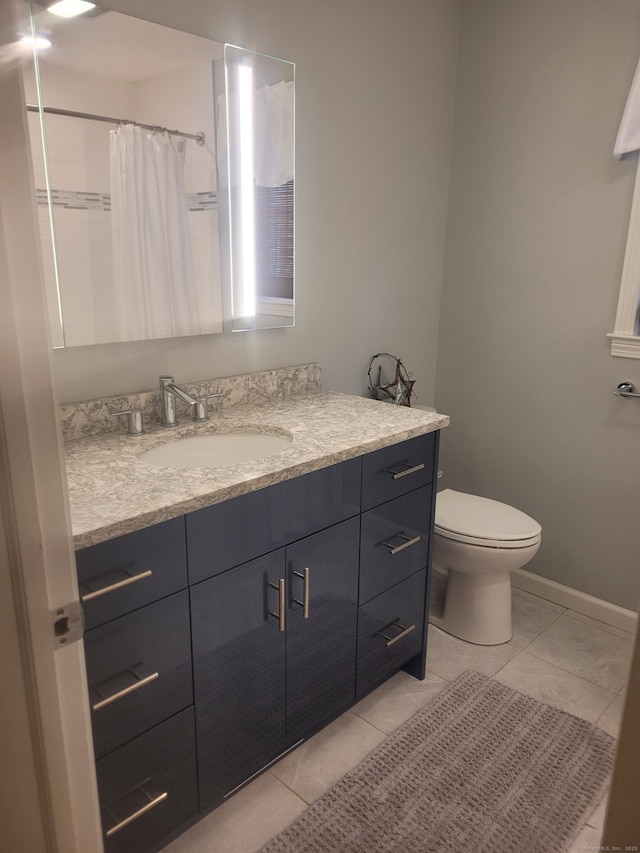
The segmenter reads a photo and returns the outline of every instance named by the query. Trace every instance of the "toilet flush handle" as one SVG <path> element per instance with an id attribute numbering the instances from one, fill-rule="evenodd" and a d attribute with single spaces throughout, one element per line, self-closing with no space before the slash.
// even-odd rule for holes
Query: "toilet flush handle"
<path id="1" fill-rule="evenodd" d="M 618 396 L 627 397 L 633 397 L 640 398 L 640 394 L 635 392 L 635 387 L 632 383 L 628 382 L 619 383 L 616 389 L 613 393 Z"/>

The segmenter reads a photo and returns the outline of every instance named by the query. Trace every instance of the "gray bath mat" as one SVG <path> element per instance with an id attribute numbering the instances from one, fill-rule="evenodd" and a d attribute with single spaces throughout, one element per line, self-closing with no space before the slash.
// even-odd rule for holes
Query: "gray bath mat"
<path id="1" fill-rule="evenodd" d="M 262 853 L 497 853 L 548 853 L 566 851 L 604 790 L 613 764 L 614 739 L 588 722 L 540 702 L 476 672 L 462 674 L 309 807 L 295 822 L 262 848 Z"/>

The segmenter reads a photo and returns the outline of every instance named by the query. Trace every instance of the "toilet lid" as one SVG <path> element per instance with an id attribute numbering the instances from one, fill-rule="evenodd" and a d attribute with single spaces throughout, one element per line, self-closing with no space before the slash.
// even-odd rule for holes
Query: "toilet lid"
<path id="1" fill-rule="evenodd" d="M 523 512 L 506 504 L 490 499 L 455 491 L 451 489 L 446 489 L 436 495 L 435 531 L 445 537 L 465 542 L 496 547 L 524 547 L 539 541 L 542 529 L 539 523 Z"/>

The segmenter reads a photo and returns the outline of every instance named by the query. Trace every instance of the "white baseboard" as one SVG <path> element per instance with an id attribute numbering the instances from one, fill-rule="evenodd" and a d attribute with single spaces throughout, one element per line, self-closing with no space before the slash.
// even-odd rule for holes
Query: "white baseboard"
<path id="1" fill-rule="evenodd" d="M 622 630 L 634 633 L 638 614 L 633 611 L 621 607 L 563 585 L 525 570 L 519 569 L 512 572 L 511 577 L 513 587 L 520 589 Z"/>

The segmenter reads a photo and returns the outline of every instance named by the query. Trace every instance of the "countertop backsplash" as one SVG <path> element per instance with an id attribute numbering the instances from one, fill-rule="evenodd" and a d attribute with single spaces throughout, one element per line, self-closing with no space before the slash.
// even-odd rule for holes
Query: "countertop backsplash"
<path id="1" fill-rule="evenodd" d="M 191 382 L 176 381 L 178 385 L 192 395 L 199 397 L 212 394 L 222 395 L 209 400 L 209 406 L 212 414 L 234 406 L 264 400 L 276 400 L 321 389 L 321 366 L 315 362 L 296 366 Z M 145 427 L 154 426 L 160 424 L 160 396 L 157 388 L 153 390 L 124 393 L 112 396 L 60 405 L 63 438 L 65 442 L 112 433 L 125 434 L 127 430 L 126 418 L 115 416 L 113 412 L 119 412 L 138 407 L 142 410 Z M 189 406 L 176 399 L 178 414 L 184 421 L 190 417 Z"/>

